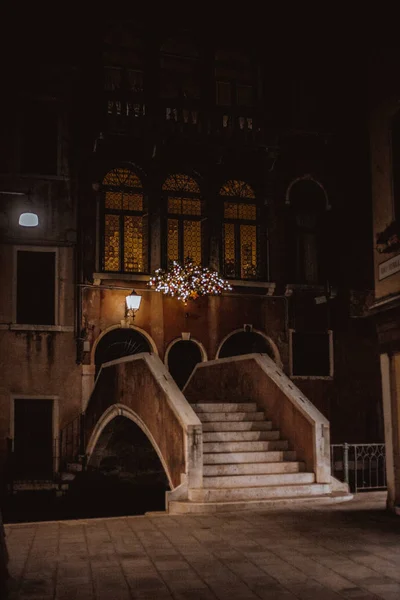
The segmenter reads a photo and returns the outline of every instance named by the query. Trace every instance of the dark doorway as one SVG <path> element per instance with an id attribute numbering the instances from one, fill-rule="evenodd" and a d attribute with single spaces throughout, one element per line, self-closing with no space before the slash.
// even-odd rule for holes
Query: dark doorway
<path id="1" fill-rule="evenodd" d="M 167 476 L 157 453 L 147 436 L 138 425 L 126 417 L 118 416 L 106 425 L 100 436 L 89 462 L 87 471 L 79 474 L 72 484 L 66 497 L 71 510 L 80 510 L 80 516 L 97 517 L 136 514 L 142 514 L 151 510 L 165 510 L 165 494 L 170 488 Z"/>
<path id="2" fill-rule="evenodd" d="M 182 340 L 175 343 L 170 349 L 168 355 L 168 368 L 172 376 L 180 389 L 183 389 L 197 363 L 202 361 L 202 355 L 199 345 L 192 341 Z"/>
<path id="3" fill-rule="evenodd" d="M 53 401 L 38 399 L 15 399 L 14 412 L 14 478 L 34 480 L 52 479 L 53 473 Z"/>
<path id="4" fill-rule="evenodd" d="M 252 353 L 266 353 L 273 359 L 275 358 L 271 347 L 267 340 L 262 336 L 255 332 L 240 331 L 240 332 L 235 333 L 224 342 L 220 350 L 218 358 L 223 358 Z"/>
<path id="5" fill-rule="evenodd" d="M 151 346 L 145 336 L 135 329 L 127 328 L 119 328 L 111 331 L 102 338 L 99 342 L 96 349 L 95 355 L 96 377 L 102 364 L 122 357 L 144 352 L 151 352 Z"/>

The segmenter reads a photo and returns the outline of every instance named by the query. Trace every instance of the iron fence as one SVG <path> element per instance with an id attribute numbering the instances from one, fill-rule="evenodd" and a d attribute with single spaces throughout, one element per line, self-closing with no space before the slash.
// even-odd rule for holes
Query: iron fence
<path id="1" fill-rule="evenodd" d="M 84 432 L 83 421 L 84 415 L 80 414 L 66 425 L 60 432 L 59 443 L 59 454 L 61 463 L 60 467 L 64 468 L 67 463 L 76 462 L 78 459 L 79 455 L 83 454 L 84 450 Z"/>
<path id="2" fill-rule="evenodd" d="M 385 443 L 351 444 L 345 443 L 331 445 L 331 467 L 332 475 L 338 479 L 348 484 L 352 492 L 356 493 L 363 490 L 385 490 L 387 486 L 386 481 L 386 464 Z"/>

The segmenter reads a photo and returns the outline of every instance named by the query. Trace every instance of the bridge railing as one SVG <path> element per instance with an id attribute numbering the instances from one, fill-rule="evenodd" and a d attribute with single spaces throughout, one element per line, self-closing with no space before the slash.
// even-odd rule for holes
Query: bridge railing
<path id="1" fill-rule="evenodd" d="M 355 493 L 365 490 L 384 490 L 387 488 L 386 475 L 386 460 L 385 443 L 354 444 L 344 443 L 331 445 L 331 462 L 332 474 L 338 479 L 349 485 L 350 490 Z"/>
<path id="2" fill-rule="evenodd" d="M 164 467 L 171 486 L 170 499 L 180 497 L 185 498 L 189 487 L 202 487 L 203 475 L 202 436 L 202 427 L 200 421 L 162 362 L 157 356 L 146 352 L 118 359 L 102 365 L 85 412 L 82 435 L 86 445 L 86 456 L 89 466 L 91 455 L 102 432 L 106 426 L 115 416 L 122 415 L 136 422 L 146 434 L 152 443 Z"/>
<path id="3" fill-rule="evenodd" d="M 215 402 L 244 401 L 255 401 L 281 432 L 283 438 L 289 440 L 290 445 L 296 452 L 299 460 L 304 461 L 308 470 L 315 473 L 317 483 L 331 484 L 330 447 L 330 433 L 329 422 L 321 413 L 283 372 L 267 354 L 247 354 L 197 364 L 183 391 L 189 402 L 207 402 L 207 397 Z"/>

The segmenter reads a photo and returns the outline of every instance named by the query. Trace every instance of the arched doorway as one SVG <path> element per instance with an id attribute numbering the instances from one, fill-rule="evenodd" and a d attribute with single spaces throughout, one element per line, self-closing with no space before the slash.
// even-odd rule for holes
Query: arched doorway
<path id="1" fill-rule="evenodd" d="M 167 350 L 165 362 L 173 378 L 180 389 L 183 389 L 197 363 L 201 362 L 206 359 L 202 350 L 200 344 L 192 340 L 184 340 L 180 339 L 172 343 Z"/>
<path id="2" fill-rule="evenodd" d="M 150 353 L 152 349 L 148 340 L 142 333 L 135 329 L 131 328 L 116 328 L 104 335 L 99 341 L 96 347 L 95 354 L 95 371 L 96 377 L 102 364 L 126 356 L 133 355 L 137 353 L 146 352 Z"/>
<path id="3" fill-rule="evenodd" d="M 217 358 L 224 358 L 253 353 L 264 353 L 271 357 L 274 361 L 276 358 L 274 350 L 266 337 L 257 332 L 241 330 L 233 333 L 224 340 L 217 354 Z"/>

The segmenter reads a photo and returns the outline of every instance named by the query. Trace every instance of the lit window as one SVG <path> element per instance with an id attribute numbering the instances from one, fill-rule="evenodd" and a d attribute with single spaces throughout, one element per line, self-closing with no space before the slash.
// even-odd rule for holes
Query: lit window
<path id="1" fill-rule="evenodd" d="M 235 180 L 228 180 L 220 190 L 220 195 L 224 197 L 223 249 L 223 267 L 225 276 L 234 279 L 256 279 L 259 275 L 258 244 L 257 237 L 257 210 L 254 191 L 246 182 Z"/>
<path id="2" fill-rule="evenodd" d="M 202 204 L 199 187 L 195 180 L 183 174 L 174 174 L 167 178 L 162 187 L 163 191 L 167 193 L 167 253 L 168 267 L 175 261 L 184 262 L 186 258 L 190 258 L 194 262 L 198 264 L 202 264 Z"/>
<path id="3" fill-rule="evenodd" d="M 126 168 L 116 168 L 109 172 L 103 180 L 104 202 L 104 219 L 103 224 L 104 228 L 103 247 L 103 270 L 108 272 L 145 273 L 148 269 L 148 223 L 145 211 L 143 191 L 140 179 L 134 172 Z"/>

